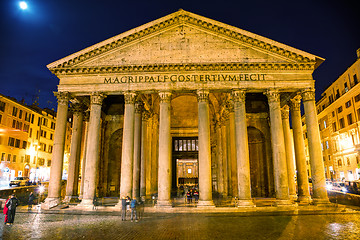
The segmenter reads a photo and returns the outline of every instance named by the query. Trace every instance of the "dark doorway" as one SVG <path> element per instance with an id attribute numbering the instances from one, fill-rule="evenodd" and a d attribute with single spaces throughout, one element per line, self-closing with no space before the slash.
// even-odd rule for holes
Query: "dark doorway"
<path id="1" fill-rule="evenodd" d="M 264 136 L 262 132 L 256 128 L 252 127 L 248 127 L 248 132 L 249 154 L 250 165 L 251 187 L 251 191 L 252 197 L 269 197 L 268 174 L 267 170 L 268 166 L 266 159 L 266 153 L 265 140 Z"/>
<path id="2" fill-rule="evenodd" d="M 107 177 L 108 175 L 107 188 L 107 196 L 111 197 L 115 197 L 119 196 L 120 190 L 120 185 L 119 181 L 121 172 L 121 167 L 122 145 L 122 141 L 123 129 L 119 129 L 112 134 L 110 138 L 109 144 L 108 161 L 108 172 Z"/>

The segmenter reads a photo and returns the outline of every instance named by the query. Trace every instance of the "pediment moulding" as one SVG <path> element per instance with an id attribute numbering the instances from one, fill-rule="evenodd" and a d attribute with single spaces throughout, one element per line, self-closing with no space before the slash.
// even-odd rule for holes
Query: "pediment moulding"
<path id="1" fill-rule="evenodd" d="M 207 18 L 182 10 L 179 11 L 144 25 L 131 30 L 99 43 L 50 64 L 47 67 L 53 71 L 54 68 L 70 68 L 73 66 L 117 48 L 129 44 L 147 36 L 176 26 L 187 25 L 195 26 L 196 27 L 223 37 L 234 39 L 256 49 L 281 56 L 298 63 L 311 63 L 311 65 L 316 65 L 316 67 L 322 63 L 324 59 L 269 39 L 223 23 Z"/>
<path id="2" fill-rule="evenodd" d="M 60 68 L 54 68 L 50 69 L 53 74 L 58 75 L 66 75 L 89 74 L 102 74 L 117 73 L 160 72 L 197 71 L 228 71 L 251 70 L 266 70 L 277 71 L 282 70 L 286 71 L 293 70 L 314 70 L 314 63 L 229 63 L 207 64 L 193 64 L 163 64 L 141 65 L 134 65 L 112 66 L 91 67 L 67 68 L 62 67 Z"/>

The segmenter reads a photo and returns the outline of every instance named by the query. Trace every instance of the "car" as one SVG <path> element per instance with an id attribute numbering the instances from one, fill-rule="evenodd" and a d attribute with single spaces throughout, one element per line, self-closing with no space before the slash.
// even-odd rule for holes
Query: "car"
<path id="1" fill-rule="evenodd" d="M 15 177 L 13 181 L 12 179 L 9 184 L 9 186 L 14 186 L 12 185 L 21 186 L 26 186 L 30 184 L 30 181 L 28 177 Z"/>
<path id="2" fill-rule="evenodd" d="M 343 182 L 333 182 L 332 185 L 331 190 L 336 191 L 348 192 L 347 191 L 347 190 L 345 186 L 345 183 Z"/>
<path id="3" fill-rule="evenodd" d="M 347 192 L 355 194 L 360 194 L 360 182 L 358 181 L 345 181 L 345 187 L 347 191 Z"/>

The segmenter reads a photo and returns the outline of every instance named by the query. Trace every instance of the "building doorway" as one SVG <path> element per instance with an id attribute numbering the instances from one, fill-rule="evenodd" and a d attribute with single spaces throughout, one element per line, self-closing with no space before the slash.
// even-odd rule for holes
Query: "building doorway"
<path id="1" fill-rule="evenodd" d="M 173 148 L 172 149 L 172 197 L 182 197 L 185 192 L 185 189 L 193 189 L 198 188 L 199 175 L 198 166 L 198 137 L 174 137 L 172 143 Z"/>

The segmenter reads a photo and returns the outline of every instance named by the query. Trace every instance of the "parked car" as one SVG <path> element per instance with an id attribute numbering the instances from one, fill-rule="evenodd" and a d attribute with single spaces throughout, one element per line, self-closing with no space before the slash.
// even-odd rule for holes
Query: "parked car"
<path id="1" fill-rule="evenodd" d="M 347 190 L 345 186 L 345 183 L 343 182 L 333 182 L 332 185 L 331 190 L 338 191 L 347 192 Z"/>
<path id="2" fill-rule="evenodd" d="M 30 181 L 28 177 L 15 177 L 13 181 L 12 179 L 9 184 L 9 186 L 14 186 L 12 185 L 21 186 L 26 186 L 30 185 Z"/>
<path id="3" fill-rule="evenodd" d="M 345 181 L 345 187 L 347 191 L 347 192 L 355 194 L 360 194 L 360 181 Z"/>

